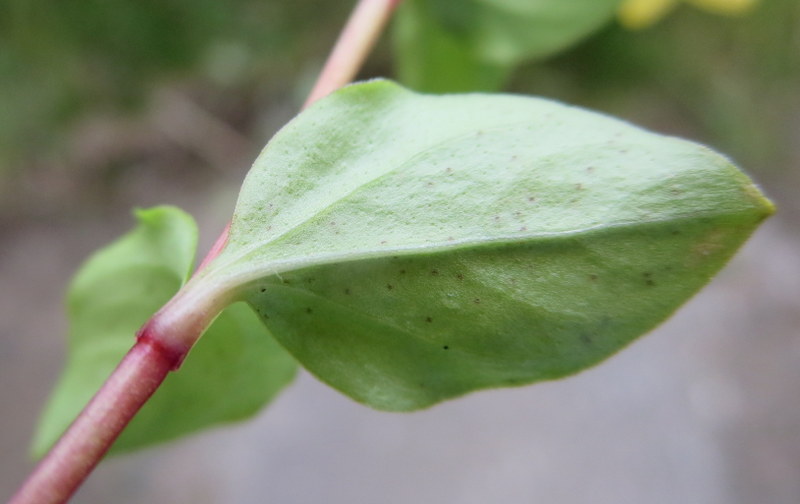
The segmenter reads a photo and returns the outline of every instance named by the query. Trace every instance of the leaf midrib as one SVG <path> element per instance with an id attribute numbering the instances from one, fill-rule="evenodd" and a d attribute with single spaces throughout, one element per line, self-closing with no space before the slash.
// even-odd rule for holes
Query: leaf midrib
<path id="1" fill-rule="evenodd" d="M 459 141 L 474 135 L 479 131 L 500 131 L 517 127 L 529 123 L 522 121 L 492 128 L 482 128 L 435 143 L 409 157 L 402 162 L 355 187 L 355 188 L 328 204 L 322 209 L 270 239 L 247 246 L 230 256 L 220 256 L 225 258 L 225 262 L 216 264 L 214 269 L 219 270 L 243 260 L 267 246 L 272 245 L 289 236 L 308 223 L 317 219 L 348 198 L 387 177 L 394 174 L 403 167 L 426 155 L 432 150 L 446 144 Z M 441 251 L 475 244 L 492 243 L 502 243 L 513 240 L 536 238 L 546 238 L 590 231 L 602 226 L 595 226 L 576 230 L 542 233 L 536 233 L 528 235 L 511 235 L 487 241 L 481 240 L 468 240 L 449 242 L 451 246 L 441 247 Z M 423 250 L 429 247 L 424 246 L 381 250 L 362 255 L 357 255 L 356 259 L 366 258 L 383 253 L 384 250 L 388 253 L 395 251 L 401 253 L 417 250 Z M 561 152 L 573 143 L 563 143 L 554 148 L 537 155 L 536 159 L 546 158 L 554 153 Z M 271 274 L 285 272 L 295 268 L 290 267 L 281 269 L 275 269 Z M 595 144 L 581 144 L 582 146 L 605 145 L 601 142 Z M 636 221 L 618 223 L 619 226 L 625 226 Z M 300 261 L 301 268 L 311 264 Z M 644 223 L 655 223 L 660 221 L 655 220 Z M 342 254 L 332 254 L 332 256 L 338 257 Z M 277 264 L 289 261 L 278 261 Z M 679 220 L 685 216 L 678 216 Z"/>
<path id="2" fill-rule="evenodd" d="M 572 230 L 521 235 L 509 235 L 487 239 L 468 239 L 430 245 L 411 246 L 358 252 L 319 254 L 305 257 L 267 262 L 249 274 L 231 275 L 225 279 L 225 283 L 235 288 L 265 277 L 302 269 L 339 263 L 375 259 L 383 257 L 436 254 L 465 248 L 516 245 L 523 245 L 530 242 L 566 239 L 581 235 L 585 237 L 627 228 L 634 230 L 668 222 L 679 227 L 684 222 L 699 219 L 713 219 L 722 216 L 747 216 L 747 209 L 734 212 L 725 212 L 687 213 L 668 219 L 658 219 L 627 221 L 611 224 L 605 224 Z"/>

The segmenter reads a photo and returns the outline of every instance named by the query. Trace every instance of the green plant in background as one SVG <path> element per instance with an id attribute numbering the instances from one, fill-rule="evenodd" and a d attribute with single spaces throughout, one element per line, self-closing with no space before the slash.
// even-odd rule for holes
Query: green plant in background
<path id="1" fill-rule="evenodd" d="M 0 172 L 32 158 L 39 162 L 48 152 L 41 147 L 66 143 L 64 128 L 89 113 L 139 112 L 151 88 L 169 79 L 200 72 L 222 87 L 262 78 L 268 72 L 271 77 L 285 75 L 297 60 L 308 56 L 308 38 L 326 32 L 320 25 L 322 20 L 339 12 L 341 5 L 310 0 L 297 0 L 291 3 L 238 0 L 222 3 L 212 0 L 175 0 L 164 6 L 162 2 L 118 0 L 80 2 L 4 0 L 0 3 L 0 131 Z M 267 58 L 270 66 L 265 71 L 262 61 Z"/>
<path id="2" fill-rule="evenodd" d="M 547 1 L 479 1 L 453 2 L 445 0 L 409 0 L 401 10 L 396 24 L 395 37 L 398 56 L 398 74 L 401 80 L 422 91 L 439 92 L 494 90 L 501 88 L 515 66 L 523 62 L 548 56 L 568 47 L 600 27 L 614 17 L 619 0 L 580 0 L 558 3 Z"/>
<path id="3" fill-rule="evenodd" d="M 650 26 L 678 6 L 681 0 L 625 0 L 620 7 L 619 16 L 622 23 L 631 28 L 641 28 Z M 726 15 L 736 15 L 749 11 L 759 0 L 684 0 L 689 4 L 711 12 Z"/>
<path id="4" fill-rule="evenodd" d="M 242 187 L 231 224 L 191 278 L 197 231 L 191 217 L 171 206 L 137 212 L 138 228 L 92 257 L 75 277 L 69 296 L 70 360 L 39 427 L 34 450 L 42 455 L 81 413 L 12 502 L 62 502 L 69 497 L 171 370 L 184 366 L 159 389 L 112 449 L 127 451 L 255 413 L 290 382 L 298 363 L 341 392 L 371 407 L 393 411 L 415 410 L 479 389 L 520 385 L 567 376 L 600 362 L 661 322 L 714 275 L 773 208 L 750 181 L 724 157 L 700 145 L 651 133 L 613 118 L 539 98 L 497 94 L 420 94 L 385 79 L 355 84 L 321 98 L 351 79 L 397 1 L 362 0 L 310 98 L 314 103 L 276 134 L 256 161 Z M 395 34 L 400 78 L 410 87 L 436 91 L 497 88 L 520 62 L 564 49 L 614 17 L 619 1 L 563 3 L 559 0 L 473 0 L 454 11 L 449 2 L 410 0 L 401 6 Z M 111 376 L 82 414 L 80 409 L 111 372 Z M 130 335 L 140 328 L 136 345 L 127 353 Z"/>

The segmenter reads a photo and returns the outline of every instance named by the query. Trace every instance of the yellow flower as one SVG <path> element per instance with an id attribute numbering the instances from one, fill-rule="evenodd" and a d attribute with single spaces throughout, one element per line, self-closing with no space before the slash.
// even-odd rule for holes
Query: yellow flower
<path id="1" fill-rule="evenodd" d="M 734 15 L 746 12 L 760 0 L 625 0 L 619 8 L 618 15 L 621 23 L 625 26 L 632 29 L 640 29 L 650 26 L 666 15 L 682 1 L 686 2 L 710 12 L 725 15 Z"/>

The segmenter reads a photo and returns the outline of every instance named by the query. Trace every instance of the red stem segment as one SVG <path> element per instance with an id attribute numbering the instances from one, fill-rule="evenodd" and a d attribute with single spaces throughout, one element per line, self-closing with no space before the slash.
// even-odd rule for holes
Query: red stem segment
<path id="1" fill-rule="evenodd" d="M 170 370 L 177 365 L 181 357 L 171 354 L 151 338 L 140 337 L 103 386 L 58 442 L 41 462 L 9 504 L 58 504 L 67 501 L 98 463 L 127 424 L 161 384 Z"/>
<path id="2" fill-rule="evenodd" d="M 98 392 L 13 497 L 8 504 L 58 504 L 66 502 L 88 476 L 133 417 L 158 388 L 170 371 L 177 369 L 191 346 L 169 345 L 169 330 L 152 332 L 152 318 L 140 333 L 138 340 Z M 359 0 L 303 109 L 352 80 L 384 28 L 394 9 L 402 0 Z M 201 265 L 199 271 L 223 250 L 227 240 L 228 232 L 227 226 Z M 194 342 L 205 327 L 198 326 Z M 163 308 L 159 315 L 164 317 Z M 180 325 L 168 326 L 173 329 Z"/>
<path id="3" fill-rule="evenodd" d="M 324 97 L 354 79 L 358 71 L 381 34 L 395 7 L 399 4 L 401 0 L 360 0 L 341 33 L 313 89 L 304 104 L 303 108 Z"/>

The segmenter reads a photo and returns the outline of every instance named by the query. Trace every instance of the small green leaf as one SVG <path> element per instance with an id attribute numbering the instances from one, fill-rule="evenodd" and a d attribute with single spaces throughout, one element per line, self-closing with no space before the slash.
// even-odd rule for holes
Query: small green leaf
<path id="1" fill-rule="evenodd" d="M 346 87 L 302 113 L 271 140 L 245 181 L 233 220 L 228 245 L 198 278 L 197 288 L 208 282 L 227 285 L 249 301 L 278 341 L 315 375 L 358 401 L 385 410 L 410 410 L 481 388 L 523 384 L 569 375 L 599 362 L 661 322 L 711 278 L 772 208 L 750 181 L 725 158 L 698 144 L 654 134 L 608 117 L 541 99 L 504 95 L 419 96 L 385 80 Z"/>
<path id="2" fill-rule="evenodd" d="M 70 322 L 69 353 L 67 365 L 43 415 L 33 443 L 33 454 L 42 455 L 76 416 L 133 344 L 135 331 L 181 287 L 191 270 L 197 239 L 196 225 L 189 215 L 174 207 L 159 207 L 135 212 L 139 226 L 89 259 L 75 276 L 68 294 L 68 309 Z M 212 424 L 239 419 L 252 413 L 270 399 L 292 376 L 295 366 L 294 361 L 271 339 L 250 309 L 240 304 L 226 309 L 207 331 L 180 372 L 170 376 L 111 450 L 126 451 L 178 436 Z"/>
<path id="3" fill-rule="evenodd" d="M 620 0 L 466 0 L 455 2 L 448 0 L 407 0 L 400 6 L 396 19 L 394 35 L 398 76 L 403 83 L 419 91 L 442 92 L 493 90 L 500 89 L 515 66 L 529 60 L 541 59 L 564 49 L 585 37 L 613 18 Z"/>

